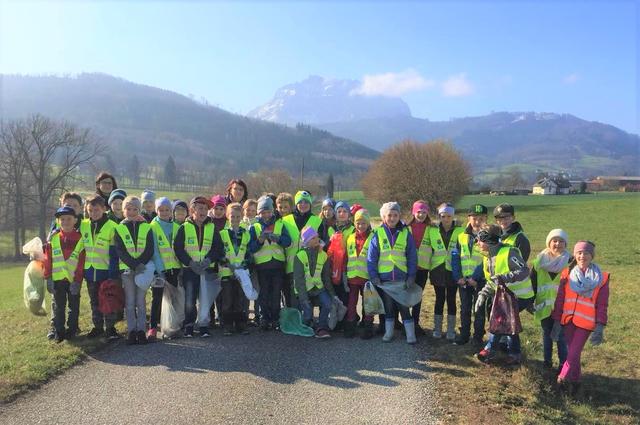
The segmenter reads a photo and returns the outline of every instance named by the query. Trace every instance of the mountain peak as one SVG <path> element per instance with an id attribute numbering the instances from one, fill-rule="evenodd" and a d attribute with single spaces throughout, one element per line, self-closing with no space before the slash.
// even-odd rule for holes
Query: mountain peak
<path id="1" fill-rule="evenodd" d="M 380 96 L 366 96 L 355 94 L 356 89 L 362 84 L 356 80 L 326 78 L 318 75 L 310 75 L 307 79 L 280 87 L 270 101 L 248 113 L 249 117 L 292 125 L 300 122 L 310 124 L 350 121 L 383 117 L 412 116 L 407 104 L 399 98 L 392 98 Z"/>

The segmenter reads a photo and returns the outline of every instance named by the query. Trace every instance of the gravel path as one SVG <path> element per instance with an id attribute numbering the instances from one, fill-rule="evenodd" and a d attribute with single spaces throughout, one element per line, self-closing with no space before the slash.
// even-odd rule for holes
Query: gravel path
<path id="1" fill-rule="evenodd" d="M 223 337 L 220 331 L 214 331 L 209 339 L 180 339 L 141 346 L 127 346 L 122 342 L 98 354 L 38 389 L 23 396 L 14 402 L 0 407 L 0 424 L 138 424 L 151 425 L 162 424 L 267 423 L 378 424 L 401 423 L 437 423 L 433 380 L 421 344 L 410 346 L 403 342 L 402 333 L 390 344 L 383 344 L 379 337 L 368 341 L 358 339 L 346 340 L 339 335 L 329 340 L 296 337 L 274 332 L 264 333 L 254 329 L 248 336 Z"/>

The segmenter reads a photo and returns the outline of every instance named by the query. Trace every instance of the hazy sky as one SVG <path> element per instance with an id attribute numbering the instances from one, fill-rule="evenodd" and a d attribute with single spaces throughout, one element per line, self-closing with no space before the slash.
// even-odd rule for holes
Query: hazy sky
<path id="1" fill-rule="evenodd" d="M 189 2 L 37 2 L 0 0 L 0 72 L 30 74 L 103 72 L 137 82 L 200 97 L 233 112 L 244 113 L 270 99 L 278 87 L 314 75 L 364 81 L 362 92 L 402 97 L 409 104 L 414 116 L 435 120 L 486 114 L 492 111 L 540 111 L 570 113 L 583 118 L 608 123 L 639 134 L 638 115 L 638 37 L 639 7 L 636 1 L 544 1 L 537 4 L 511 1 L 455 3 L 419 2 L 214 2 L 197 1 Z"/>

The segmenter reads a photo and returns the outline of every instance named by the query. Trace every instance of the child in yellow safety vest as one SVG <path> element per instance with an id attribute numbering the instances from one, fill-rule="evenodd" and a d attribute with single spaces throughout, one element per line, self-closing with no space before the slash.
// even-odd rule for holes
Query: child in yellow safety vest
<path id="1" fill-rule="evenodd" d="M 346 319 L 344 330 L 344 334 L 347 338 L 355 336 L 357 316 L 357 305 L 364 288 L 364 284 L 369 280 L 369 276 L 367 268 L 367 257 L 370 241 L 373 235 L 370 223 L 370 216 L 367 210 L 361 209 L 356 212 L 354 217 L 355 229 L 346 239 L 347 264 L 346 267 L 347 280 L 349 289 Z M 363 328 L 361 336 L 362 339 L 370 339 L 373 335 L 373 315 L 365 315 L 363 319 Z"/>
<path id="2" fill-rule="evenodd" d="M 600 345 L 603 341 L 603 333 L 608 321 L 609 281 L 609 273 L 601 271 L 600 267 L 593 261 L 595 254 L 595 244 L 583 240 L 576 243 L 573 250 L 574 260 L 562 272 L 557 296 L 551 316 L 555 322 L 550 335 L 552 340 L 557 341 L 562 330 L 568 346 L 567 357 L 557 377 L 557 383 L 563 388 L 567 385 L 571 386 L 571 392 L 575 395 L 581 385 L 581 354 L 589 335 L 591 344 L 595 346 Z"/>
<path id="3" fill-rule="evenodd" d="M 430 281 L 434 288 L 435 295 L 434 312 L 434 321 L 433 338 L 442 338 L 443 317 L 445 300 L 447 305 L 447 320 L 446 339 L 454 343 L 456 335 L 455 327 L 456 323 L 456 296 L 458 285 L 453 279 L 452 266 L 452 253 L 456 246 L 459 234 L 463 233 L 463 228 L 457 225 L 454 218 L 455 210 L 451 204 L 444 203 L 439 205 L 437 210 L 440 221 L 437 226 L 430 226 L 428 230 L 428 236 L 432 249 L 430 260 Z"/>
<path id="4" fill-rule="evenodd" d="M 116 250 L 120 261 L 121 276 L 125 294 L 125 309 L 128 333 L 127 344 L 146 344 L 147 340 L 145 331 L 146 313 L 146 303 L 145 296 L 151 282 L 149 278 L 148 285 L 140 282 L 142 276 L 148 267 L 153 267 L 152 259 L 154 251 L 154 237 L 150 226 L 141 215 L 142 203 L 139 198 L 130 195 L 123 201 L 124 219 L 116 228 L 115 241 Z"/>
<path id="5" fill-rule="evenodd" d="M 249 245 L 251 241 L 251 234 L 248 230 L 240 226 L 242 219 L 242 206 L 238 203 L 232 203 L 227 206 L 226 215 L 228 222 L 228 227 L 219 231 L 224 250 L 224 256 L 219 262 L 219 275 L 221 279 L 221 312 L 224 335 L 230 335 L 234 333 L 247 334 L 247 317 L 245 309 L 246 298 L 239 280 L 234 274 L 235 269 L 248 269 L 251 259 L 251 254 L 249 250 Z"/>
<path id="6" fill-rule="evenodd" d="M 172 205 L 173 209 L 173 219 L 178 225 L 182 225 L 185 221 L 189 214 L 189 208 L 186 202 L 178 199 L 179 200 L 174 200 Z"/>
<path id="7" fill-rule="evenodd" d="M 149 328 L 147 334 L 147 338 L 152 341 L 157 338 L 157 327 L 160 319 L 164 284 L 167 283 L 177 287 L 181 269 L 181 265 L 175 255 L 173 247 L 173 241 L 178 231 L 180 225 L 173 220 L 172 207 L 171 201 L 165 197 L 161 197 L 155 200 L 156 216 L 152 220 L 150 224 L 153 234 L 155 242 L 153 260 L 155 267 L 157 278 L 152 286 L 152 299 L 149 324 Z"/>
<path id="8" fill-rule="evenodd" d="M 418 267 L 416 275 L 416 284 L 424 289 L 428 278 L 430 265 L 429 263 L 432 251 L 429 239 L 429 234 L 428 230 L 431 223 L 429 215 L 429 207 L 426 201 L 422 200 L 416 200 L 412 207 L 412 215 L 406 224 L 411 232 L 416 246 L 418 261 Z M 419 323 L 421 308 L 421 302 L 412 307 L 411 313 L 415 323 L 416 335 L 424 335 L 425 333 Z"/>
<path id="9" fill-rule="evenodd" d="M 257 222 L 257 201 L 254 199 L 247 199 L 244 203 L 242 207 L 243 211 L 243 216 L 241 226 L 248 230 L 253 224 Z"/>
<path id="10" fill-rule="evenodd" d="M 279 317 L 281 292 L 285 277 L 285 269 L 286 263 L 285 250 L 291 243 L 291 239 L 281 219 L 275 216 L 273 201 L 269 196 L 259 197 L 257 210 L 259 219 L 250 229 L 251 236 L 250 251 L 252 252 L 260 289 L 258 301 L 259 309 L 259 326 L 265 331 L 277 329 Z"/>
<path id="11" fill-rule="evenodd" d="M 56 310 L 53 317 L 55 333 L 54 338 L 59 343 L 66 339 L 71 339 L 76 336 L 78 329 L 79 306 L 80 300 L 80 288 L 83 276 L 85 253 L 80 233 L 76 228 L 77 217 L 74 209 L 68 206 L 63 206 L 56 211 L 55 216 L 58 223 L 58 228 L 50 237 L 49 243 L 45 245 L 44 276 L 47 280 L 47 288 L 55 300 L 52 304 Z M 67 327 L 65 331 L 65 312 L 68 302 L 69 314 L 67 322 Z"/>

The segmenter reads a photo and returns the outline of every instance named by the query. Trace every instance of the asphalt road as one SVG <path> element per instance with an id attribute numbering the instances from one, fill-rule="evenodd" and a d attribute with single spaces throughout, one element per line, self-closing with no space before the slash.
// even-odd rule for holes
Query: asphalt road
<path id="1" fill-rule="evenodd" d="M 275 332 L 264 333 L 252 328 L 251 335 L 224 337 L 218 329 L 207 339 L 179 339 L 140 346 L 126 346 L 123 341 L 105 350 L 41 387 L 0 408 L 0 424 L 142 424 L 146 425 L 180 424 L 250 423 L 255 424 L 279 423 L 416 424 L 437 423 L 433 381 L 423 345 L 408 346 L 401 333 L 389 344 L 382 343 L 379 337 L 368 341 L 344 339 L 340 334 L 328 340 L 290 336 Z"/>

